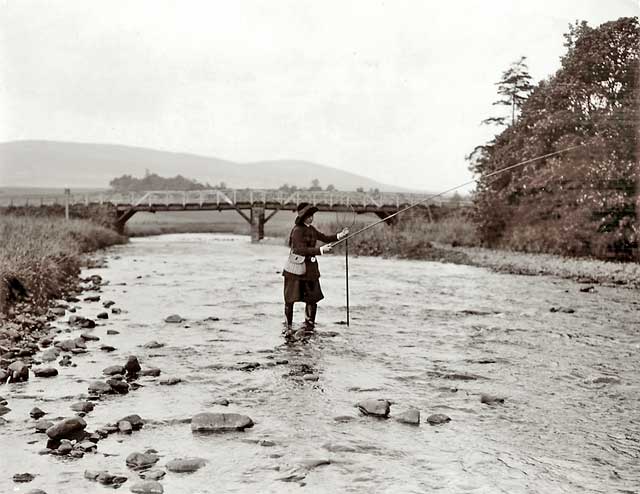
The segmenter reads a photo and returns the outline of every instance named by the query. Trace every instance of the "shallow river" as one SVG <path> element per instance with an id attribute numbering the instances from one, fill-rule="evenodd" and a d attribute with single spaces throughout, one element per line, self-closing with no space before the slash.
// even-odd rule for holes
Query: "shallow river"
<path id="1" fill-rule="evenodd" d="M 594 293 L 579 292 L 586 285 L 560 279 L 497 274 L 480 268 L 429 262 L 350 258 L 351 326 L 345 326 L 344 257 L 333 255 L 320 258 L 325 299 L 319 305 L 317 335 L 305 344 L 282 345 L 282 277 L 278 274 L 288 249 L 272 244 L 251 245 L 247 237 L 203 234 L 143 238 L 107 251 L 108 268 L 87 270 L 84 275 L 99 274 L 110 283 L 102 288 L 102 300 L 114 300 L 123 311 L 91 330 L 101 341 L 87 343 L 91 352 L 72 357 L 78 367 L 59 367 L 60 376 L 0 387 L 12 410 L 1 428 L 0 492 L 24 492 L 39 487 L 51 494 L 113 491 L 83 478 L 84 471 L 101 469 L 130 476 L 121 489 L 128 492 L 137 475 L 124 465 L 128 454 L 154 447 L 161 457 L 158 468 L 173 458 L 202 457 L 208 465 L 192 474 L 168 473 L 161 481 L 166 493 L 262 492 L 517 493 L 638 492 L 640 484 L 640 309 L 638 291 L 596 285 Z M 90 431 L 135 412 L 149 422 L 130 436 L 114 434 L 98 443 L 98 453 L 76 460 L 36 454 L 47 442 L 34 431 L 28 410 L 39 405 L 50 419 L 71 415 L 69 407 L 109 365 L 123 364 L 129 355 L 137 355 L 143 367 L 160 367 L 162 376 L 140 378 L 142 387 L 123 396 L 111 396 L 99 402 L 86 418 Z M 193 436 L 187 419 L 203 411 L 238 412 L 250 416 L 256 424 L 246 431 L 209 436 Z M 367 398 L 384 398 L 392 402 L 389 420 L 361 416 L 354 403 Z M 412 407 L 421 411 L 421 426 L 402 424 L 393 417 Z M 80 302 L 79 314 L 94 318 L 103 309 L 99 303 Z M 449 415 L 451 422 L 432 427 L 424 419 L 435 412 Z M 29 471 L 37 476 L 29 485 L 12 483 L 13 474 Z M 481 393 L 502 395 L 505 403 L 489 406 L 480 402 Z M 165 316 L 176 313 L 187 319 L 181 324 L 164 323 Z M 304 469 L 305 460 L 327 460 L 331 463 Z M 173 387 L 158 384 L 169 376 L 183 379 Z M 153 339 L 166 345 L 149 351 L 142 346 Z M 241 370 L 244 361 L 262 364 L 253 370 Z M 115 345 L 115 353 L 100 352 L 100 344 Z M 295 322 L 302 322 L 302 304 L 296 304 Z M 317 373 L 318 381 L 302 380 L 304 373 Z M 213 404 L 218 399 L 229 399 L 229 406 Z M 338 416 L 352 416 L 350 421 L 334 421 Z M 67 329 L 66 317 L 55 324 Z"/>

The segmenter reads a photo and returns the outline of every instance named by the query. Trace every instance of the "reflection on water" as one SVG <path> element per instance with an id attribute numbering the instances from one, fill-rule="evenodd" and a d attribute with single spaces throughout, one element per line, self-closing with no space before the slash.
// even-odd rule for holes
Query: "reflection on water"
<path id="1" fill-rule="evenodd" d="M 3 387 L 0 392 L 12 409 L 1 428 L 3 445 L 13 445 L 0 456 L 0 492 L 23 492 L 39 487 L 50 493 L 107 492 L 111 490 L 83 478 L 84 471 L 102 469 L 129 476 L 126 491 L 137 476 L 125 466 L 126 455 L 154 447 L 161 458 L 157 466 L 179 457 L 202 457 L 209 463 L 192 475 L 169 473 L 161 481 L 167 493 L 244 492 L 507 492 L 634 492 L 640 484 L 639 361 L 640 336 L 635 291 L 598 286 L 596 293 L 581 293 L 576 283 L 549 278 L 511 276 L 465 266 L 368 258 L 350 258 L 351 327 L 337 323 L 345 319 L 344 258 L 329 255 L 320 259 L 325 300 L 320 303 L 318 335 L 303 345 L 282 345 L 282 277 L 278 274 L 288 249 L 273 244 L 251 245 L 245 237 L 214 235 L 167 236 L 138 239 L 108 251 L 109 268 L 92 270 L 111 283 L 102 289 L 102 300 L 114 300 L 124 313 L 112 316 L 93 331 L 101 341 L 88 343 L 91 352 L 72 357 L 78 367 L 61 367 L 59 377 Z M 74 460 L 36 454 L 46 442 L 34 432 L 28 410 L 39 405 L 50 419 L 71 415 L 69 407 L 106 366 L 124 363 L 128 355 L 137 355 L 143 367 L 160 367 L 162 376 L 139 378 L 143 386 L 127 395 L 104 398 L 86 418 L 90 431 L 135 412 L 149 422 L 132 436 L 114 435 L 98 443 L 98 453 Z M 210 436 L 193 436 L 187 419 L 203 410 L 237 412 L 251 416 L 256 425 L 244 432 Z M 353 405 L 366 397 L 391 400 L 391 417 L 387 421 L 362 416 Z M 423 423 L 419 427 L 398 423 L 393 416 L 412 407 L 420 409 Z M 480 403 L 482 392 L 505 396 L 505 404 L 491 406 Z M 99 304 L 82 302 L 79 314 L 94 318 L 102 309 Z M 30 484 L 13 484 L 11 476 L 28 470 L 37 476 Z M 429 426 L 425 418 L 441 412 L 453 419 L 442 426 Z M 187 319 L 183 324 L 166 324 L 163 317 L 176 313 Z M 158 383 L 173 376 L 183 381 L 171 387 Z M 575 312 L 550 312 L 551 307 L 571 307 Z M 104 343 L 117 347 L 107 354 L 97 348 Z M 165 344 L 159 348 L 144 348 L 151 339 Z M 296 306 L 296 321 L 303 321 L 303 307 Z"/>

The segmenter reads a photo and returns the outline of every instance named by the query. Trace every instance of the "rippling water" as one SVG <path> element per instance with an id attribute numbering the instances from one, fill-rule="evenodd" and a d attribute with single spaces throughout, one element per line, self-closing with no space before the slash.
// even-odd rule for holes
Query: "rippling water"
<path id="1" fill-rule="evenodd" d="M 282 340 L 282 277 L 278 274 L 288 249 L 278 245 L 251 245 L 246 237 L 218 235 L 169 235 L 139 239 L 107 251 L 108 268 L 86 271 L 110 281 L 102 290 L 102 300 L 112 299 L 124 311 L 92 330 L 102 341 L 88 343 L 89 353 L 72 357 L 78 367 L 61 367 L 59 377 L 0 387 L 11 408 L 1 431 L 0 492 L 23 492 L 40 487 L 50 494 L 112 491 L 82 478 L 84 470 L 102 469 L 129 476 L 126 491 L 137 476 L 124 465 L 128 453 L 154 448 L 160 453 L 159 468 L 173 458 L 197 456 L 209 460 L 206 467 L 193 474 L 169 474 L 161 481 L 167 493 L 245 492 L 432 492 L 517 493 L 636 492 L 640 483 L 640 361 L 640 308 L 637 291 L 599 286 L 594 293 L 582 293 L 574 282 L 546 277 L 528 277 L 500 274 L 473 267 L 424 262 L 359 258 L 350 259 L 351 327 L 339 323 L 345 319 L 344 258 L 329 255 L 320 259 L 325 300 L 320 303 L 318 334 L 306 344 L 285 347 Z M 48 419 L 71 415 L 69 407 L 109 365 L 124 364 L 128 355 L 137 355 L 143 367 L 160 367 L 161 378 L 140 378 L 143 387 L 126 395 L 105 398 L 86 416 L 89 431 L 135 412 L 150 422 L 132 436 L 113 435 L 98 443 L 98 453 L 76 460 L 36 455 L 46 441 L 34 431 L 28 414 L 33 405 L 44 409 Z M 239 412 L 250 416 L 257 425 L 241 433 L 194 437 L 186 420 L 202 411 Z M 362 416 L 353 405 L 364 398 L 385 398 L 393 403 L 388 421 Z M 423 422 L 419 427 L 398 423 L 393 416 L 412 407 L 421 410 Z M 480 403 L 480 393 L 503 395 L 506 403 L 492 406 Z M 434 427 L 424 421 L 432 413 L 445 413 L 453 421 Z M 81 302 L 79 314 L 93 317 L 103 309 L 100 304 Z M 12 484 L 13 474 L 28 471 L 38 475 L 30 484 Z M 167 324 L 162 319 L 173 312 L 187 318 L 184 324 Z M 174 386 L 159 385 L 159 380 L 177 376 L 184 381 Z M 330 460 L 329 464 L 304 469 L 305 460 Z M 260 362 L 254 371 L 238 370 L 241 362 Z M 166 346 L 150 350 L 141 346 L 154 339 Z M 103 342 L 118 348 L 111 354 L 97 350 Z M 303 373 L 318 373 L 319 381 L 301 380 Z M 296 321 L 302 321 L 302 304 L 296 304 Z M 550 311 L 551 307 L 575 309 L 574 313 Z M 229 407 L 212 404 L 218 399 L 229 399 Z M 347 422 L 333 420 L 340 415 L 353 417 Z M 298 482 L 284 481 L 294 472 Z M 108 328 L 121 333 L 107 336 Z"/>

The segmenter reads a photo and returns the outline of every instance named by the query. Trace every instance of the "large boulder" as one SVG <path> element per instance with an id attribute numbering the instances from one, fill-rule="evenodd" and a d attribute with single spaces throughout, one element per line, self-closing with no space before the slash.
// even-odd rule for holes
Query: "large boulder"
<path id="1" fill-rule="evenodd" d="M 211 432 L 241 431 L 254 425 L 252 419 L 247 416 L 235 413 L 202 413 L 195 415 L 192 419 L 191 426 L 192 432 L 200 432 L 204 433 Z"/>
<path id="2" fill-rule="evenodd" d="M 46 430 L 48 437 L 55 440 L 71 437 L 72 436 L 79 431 L 83 431 L 86 427 L 86 422 L 80 417 L 73 417 L 61 421 Z"/>
<path id="3" fill-rule="evenodd" d="M 56 368 L 50 367 L 46 367 L 42 368 L 39 368 L 33 369 L 34 375 L 37 377 L 42 377 L 44 378 L 53 377 L 58 375 L 58 371 Z"/>
<path id="4" fill-rule="evenodd" d="M 387 400 L 377 399 L 368 399 L 357 403 L 358 408 L 363 414 L 368 415 L 380 417 L 388 417 L 390 410 L 390 404 Z"/>

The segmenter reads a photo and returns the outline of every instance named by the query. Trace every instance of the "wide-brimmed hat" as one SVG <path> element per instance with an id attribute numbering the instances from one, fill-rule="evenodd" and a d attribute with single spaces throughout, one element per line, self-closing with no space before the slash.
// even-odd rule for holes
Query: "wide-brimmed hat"
<path id="1" fill-rule="evenodd" d="M 305 207 L 298 211 L 298 214 L 295 221 L 296 224 L 302 224 L 307 217 L 311 216 L 317 212 L 318 210 L 319 209 L 315 206 L 311 205 L 306 205 Z"/>

